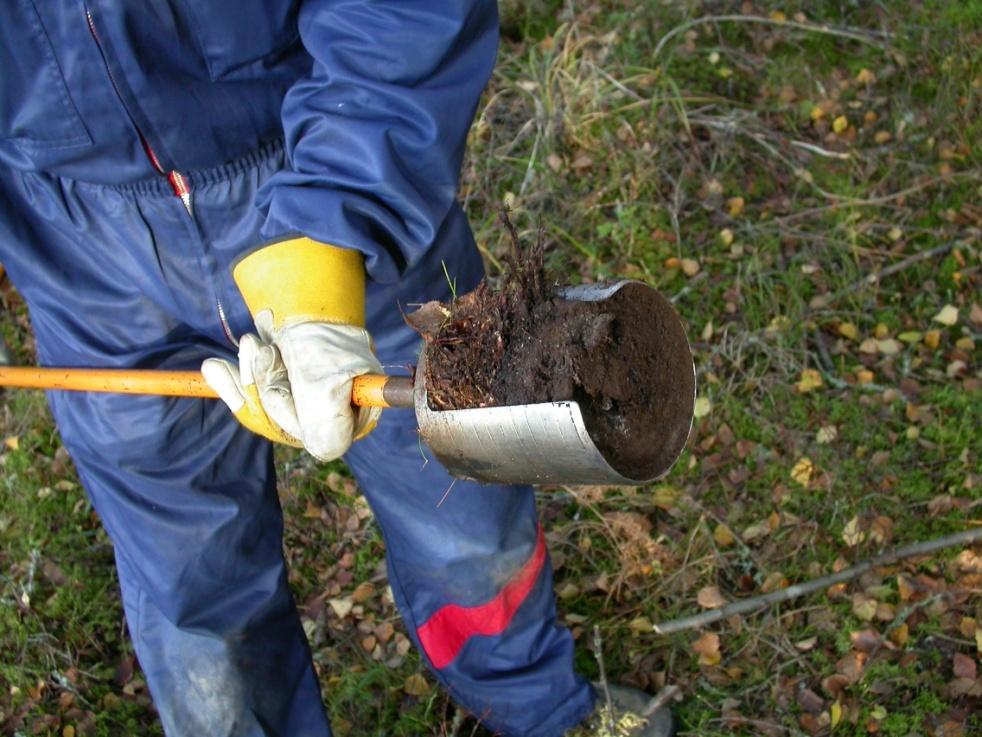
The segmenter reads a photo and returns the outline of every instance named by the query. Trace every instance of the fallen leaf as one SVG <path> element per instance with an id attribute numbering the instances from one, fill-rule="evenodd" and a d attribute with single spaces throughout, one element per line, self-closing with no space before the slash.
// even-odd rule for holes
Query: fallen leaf
<path id="1" fill-rule="evenodd" d="M 842 531 L 842 541 L 851 548 L 853 548 L 866 539 L 866 533 L 859 529 L 859 517 L 854 517 L 848 521 Z"/>
<path id="2" fill-rule="evenodd" d="M 344 598 L 332 598 L 328 600 L 328 603 L 338 618 L 343 619 L 350 613 L 354 605 L 353 600 L 349 597 Z"/>
<path id="3" fill-rule="evenodd" d="M 19 436 L 8 436 L 4 441 L 4 444 L 8 449 L 17 451 L 19 448 Z"/>
<path id="4" fill-rule="evenodd" d="M 362 582 L 354 591 L 351 597 L 354 603 L 363 603 L 372 597 L 375 593 L 375 589 L 374 585 L 368 582 Z"/>
<path id="5" fill-rule="evenodd" d="M 838 435 L 838 428 L 834 425 L 825 425 L 820 428 L 816 434 L 816 442 L 819 444 L 828 444 L 834 441 Z"/>
<path id="6" fill-rule="evenodd" d="M 814 465 L 810 459 L 806 457 L 802 457 L 795 464 L 791 470 L 790 477 L 796 482 L 802 486 L 807 487 L 813 476 L 816 470 Z"/>
<path id="7" fill-rule="evenodd" d="M 958 322 L 959 312 L 957 308 L 950 304 L 946 304 L 932 319 L 932 320 L 946 326 L 953 326 Z"/>
<path id="8" fill-rule="evenodd" d="M 876 600 L 861 593 L 855 593 L 852 598 L 852 610 L 854 615 L 861 620 L 867 622 L 872 621 L 875 616 L 877 608 L 877 604 Z"/>
<path id="9" fill-rule="evenodd" d="M 890 141 L 893 137 L 891 133 L 887 131 L 878 131 L 874 136 L 874 141 L 878 144 L 882 145 Z"/>
<path id="10" fill-rule="evenodd" d="M 646 617 L 642 616 L 634 619 L 630 622 L 628 626 L 631 631 L 637 635 L 644 634 L 649 634 L 653 632 L 653 623 Z"/>
<path id="11" fill-rule="evenodd" d="M 429 694 L 431 689 L 430 685 L 422 675 L 418 674 L 413 674 L 408 677 L 404 684 L 404 690 L 407 694 L 418 697 L 423 697 Z"/>
<path id="12" fill-rule="evenodd" d="M 712 410 L 712 401 L 707 397 L 697 397 L 694 403 L 693 412 L 693 416 L 697 419 L 704 417 L 710 414 Z"/>
<path id="13" fill-rule="evenodd" d="M 870 70 L 866 68 L 862 68 L 856 75 L 856 81 L 861 84 L 872 84 L 875 80 L 875 75 Z"/>
<path id="14" fill-rule="evenodd" d="M 732 197 L 727 200 L 727 206 L 730 217 L 737 217 L 743 212 L 745 204 L 744 198 L 740 196 Z"/>
<path id="15" fill-rule="evenodd" d="M 953 672 L 956 677 L 961 678 L 969 679 L 974 681 L 977 676 L 977 667 L 974 659 L 961 653 L 955 653 L 953 657 Z"/>
<path id="16" fill-rule="evenodd" d="M 884 355 L 897 355 L 902 350 L 902 346 L 896 339 L 888 338 L 889 339 L 876 340 L 877 348 L 880 353 Z"/>
<path id="17" fill-rule="evenodd" d="M 849 126 L 849 122 L 847 116 L 841 115 L 834 119 L 832 127 L 834 132 L 837 134 L 840 134 L 847 130 Z"/>
<path id="18" fill-rule="evenodd" d="M 867 658 L 866 654 L 853 650 L 848 653 L 836 663 L 836 668 L 838 673 L 846 677 L 850 683 L 855 684 L 861 680 L 865 662 Z"/>
<path id="19" fill-rule="evenodd" d="M 924 336 L 924 343 L 929 349 L 935 350 L 939 347 L 941 335 L 940 330 L 928 330 Z"/>
<path id="20" fill-rule="evenodd" d="M 729 247 L 733 243 L 734 239 L 734 235 L 732 230 L 728 228 L 724 228 L 724 229 L 720 231 L 719 236 L 724 246 Z"/>
<path id="21" fill-rule="evenodd" d="M 751 525 L 744 530 L 741 536 L 744 541 L 749 542 L 768 536 L 772 531 L 769 521 L 766 519 Z"/>
<path id="22" fill-rule="evenodd" d="M 916 344 L 923 338 L 922 333 L 915 331 L 906 331 L 901 333 L 897 336 L 900 341 L 910 344 Z"/>
<path id="23" fill-rule="evenodd" d="M 843 322 L 838 327 L 838 331 L 840 335 L 850 340 L 855 340 L 858 336 L 858 329 L 855 324 L 848 322 Z"/>
<path id="24" fill-rule="evenodd" d="M 700 265 L 695 259 L 683 258 L 679 261 L 684 274 L 689 277 L 695 276 L 700 271 Z"/>
<path id="25" fill-rule="evenodd" d="M 905 622 L 890 631 L 888 635 L 889 638 L 892 642 L 901 647 L 905 645 L 909 638 L 909 627 Z"/>
<path id="26" fill-rule="evenodd" d="M 699 590 L 697 597 L 697 601 L 700 606 L 707 609 L 714 609 L 722 607 L 726 604 L 726 600 L 717 586 L 708 586 Z"/>
<path id="27" fill-rule="evenodd" d="M 804 369 L 801 373 L 799 381 L 795 384 L 799 393 L 804 394 L 813 391 L 822 387 L 824 383 L 821 375 L 817 370 L 811 369 Z"/>
<path id="28" fill-rule="evenodd" d="M 766 594 L 781 589 L 786 588 L 789 584 L 788 580 L 780 571 L 774 571 L 768 574 L 761 586 L 761 592 Z"/>
<path id="29" fill-rule="evenodd" d="M 716 665 L 721 661 L 720 646 L 720 641 L 719 637 L 716 633 L 706 632 L 699 638 L 692 643 L 692 648 L 699 656 L 699 665 Z"/>
<path id="30" fill-rule="evenodd" d="M 842 717 L 842 708 L 840 703 L 837 701 L 830 706 L 830 726 L 833 730 L 841 721 Z"/>
<path id="31" fill-rule="evenodd" d="M 726 524 L 719 524 L 715 529 L 713 535 L 715 541 L 720 548 L 729 548 L 735 541 L 735 537 L 731 529 Z"/>
<path id="32" fill-rule="evenodd" d="M 869 629 L 856 631 L 850 633 L 850 639 L 853 647 L 861 652 L 869 653 L 881 646 L 882 641 L 880 636 L 876 631 Z"/>

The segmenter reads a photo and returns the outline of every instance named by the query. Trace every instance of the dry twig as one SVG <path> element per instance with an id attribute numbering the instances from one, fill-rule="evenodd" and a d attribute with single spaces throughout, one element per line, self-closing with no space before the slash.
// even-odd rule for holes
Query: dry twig
<path id="1" fill-rule="evenodd" d="M 835 302 L 844 296 L 859 291 L 865 287 L 876 285 L 885 278 L 902 271 L 922 261 L 946 254 L 955 246 L 956 242 L 952 241 L 927 250 L 915 253 L 900 261 L 877 272 L 870 274 L 855 282 L 833 293 L 816 297 L 812 304 L 812 308 L 824 308 Z"/>
<path id="2" fill-rule="evenodd" d="M 653 625 L 653 631 L 658 634 L 666 634 L 704 626 L 734 615 L 749 613 L 774 604 L 792 600 L 842 582 L 850 581 L 875 568 L 892 564 L 902 559 L 932 553 L 942 549 L 958 545 L 969 545 L 982 540 L 982 527 L 931 540 L 911 544 L 864 561 L 842 571 L 755 597 L 734 602 L 723 607 L 691 616 Z"/>

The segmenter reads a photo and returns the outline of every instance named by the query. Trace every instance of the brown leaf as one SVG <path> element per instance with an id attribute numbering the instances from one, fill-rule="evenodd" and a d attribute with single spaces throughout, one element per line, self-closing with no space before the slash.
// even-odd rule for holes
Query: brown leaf
<path id="1" fill-rule="evenodd" d="M 861 652 L 867 653 L 871 652 L 879 647 L 881 643 L 881 638 L 878 633 L 870 629 L 855 631 L 850 634 L 850 637 L 853 647 Z"/>
<path id="2" fill-rule="evenodd" d="M 969 679 L 973 680 L 977 678 L 977 666 L 974 659 L 961 653 L 955 653 L 953 657 L 953 671 L 955 676 L 959 678 Z"/>
<path id="3" fill-rule="evenodd" d="M 700 606 L 707 609 L 714 609 L 722 607 L 726 604 L 726 600 L 717 586 L 708 586 L 701 589 L 697 595 L 697 600 Z"/>
<path id="4" fill-rule="evenodd" d="M 363 603 L 372 597 L 375 593 L 375 589 L 374 585 L 368 582 L 363 582 L 353 591 L 351 598 L 354 603 Z"/>
<path id="5" fill-rule="evenodd" d="M 820 696 L 810 689 L 802 687 L 796 692 L 796 700 L 801 709 L 806 712 L 813 714 L 819 714 L 825 709 L 825 701 Z"/>
<path id="6" fill-rule="evenodd" d="M 702 665 L 716 665 L 721 661 L 720 648 L 720 641 L 719 637 L 716 633 L 706 632 L 699 638 L 692 643 L 691 647 L 699 656 L 699 663 Z"/>
<path id="7" fill-rule="evenodd" d="M 853 649 L 837 662 L 836 667 L 838 673 L 848 679 L 849 683 L 853 684 L 857 683 L 861 680 L 867 655 Z"/>

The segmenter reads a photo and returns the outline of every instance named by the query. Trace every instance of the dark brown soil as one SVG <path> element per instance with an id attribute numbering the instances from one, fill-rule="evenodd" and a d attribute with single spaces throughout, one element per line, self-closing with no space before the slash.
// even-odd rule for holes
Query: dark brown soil
<path id="1" fill-rule="evenodd" d="M 647 479 L 663 471 L 686 442 L 693 399 L 694 380 L 686 339 L 675 313 L 664 299 L 646 285 L 631 283 L 601 302 L 569 301 L 545 286 L 540 250 L 535 250 L 507 275 L 500 290 L 493 291 L 486 282 L 449 305 L 430 303 L 408 317 L 427 341 L 427 392 L 431 409 L 442 410 L 573 400 L 579 403 L 590 435 L 610 465 L 628 478 Z"/>

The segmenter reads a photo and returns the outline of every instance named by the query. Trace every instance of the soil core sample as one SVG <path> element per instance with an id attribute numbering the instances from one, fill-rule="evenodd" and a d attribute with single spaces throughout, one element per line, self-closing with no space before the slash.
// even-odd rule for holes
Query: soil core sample
<path id="1" fill-rule="evenodd" d="M 485 280 L 473 291 L 446 304 L 430 302 L 406 318 L 426 339 L 426 391 L 431 410 L 450 410 L 563 401 L 577 401 L 592 440 L 609 465 L 626 478 L 645 480 L 665 472 L 687 440 L 694 394 L 694 380 L 690 350 L 679 320 L 671 305 L 650 286 L 628 281 L 608 298 L 594 302 L 565 298 L 562 291 L 547 287 L 541 243 L 523 255 L 509 223 L 515 248 L 499 287 L 495 290 Z"/>

